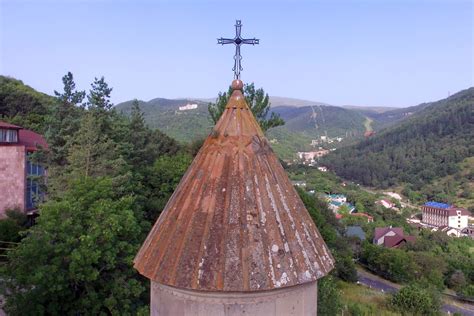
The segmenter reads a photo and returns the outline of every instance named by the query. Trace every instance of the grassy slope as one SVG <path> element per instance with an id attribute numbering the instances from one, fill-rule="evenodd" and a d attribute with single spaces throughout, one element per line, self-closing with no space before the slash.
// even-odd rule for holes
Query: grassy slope
<path id="1" fill-rule="evenodd" d="M 379 315 L 383 316 L 402 315 L 397 313 L 390 310 L 387 303 L 389 295 L 381 293 L 363 286 L 351 283 L 340 281 L 338 284 L 341 294 L 342 301 L 344 305 L 344 310 L 351 314 L 362 315 Z M 359 313 L 355 313 L 356 309 Z"/>

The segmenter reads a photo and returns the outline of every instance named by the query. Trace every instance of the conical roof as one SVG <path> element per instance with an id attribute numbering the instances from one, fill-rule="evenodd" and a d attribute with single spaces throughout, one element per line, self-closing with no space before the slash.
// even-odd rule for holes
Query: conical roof
<path id="1" fill-rule="evenodd" d="M 135 267 L 142 275 L 161 284 L 192 290 L 237 292 L 264 291 L 311 282 L 327 274 L 333 267 L 333 259 L 309 214 L 269 144 L 248 106 L 242 93 L 243 82 L 235 79 L 232 85 L 234 90 L 224 112 L 179 184 L 141 248 L 134 261 Z"/>

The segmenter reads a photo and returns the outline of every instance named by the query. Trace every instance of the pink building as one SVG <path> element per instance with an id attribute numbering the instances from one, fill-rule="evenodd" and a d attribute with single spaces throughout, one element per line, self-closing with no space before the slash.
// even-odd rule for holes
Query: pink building
<path id="1" fill-rule="evenodd" d="M 15 208 L 25 212 L 31 213 L 35 211 L 37 201 L 42 195 L 38 182 L 38 177 L 46 175 L 43 167 L 30 162 L 28 156 L 41 147 L 46 148 L 48 147 L 44 137 L 36 133 L 11 124 L 0 121 L 0 218 L 5 217 L 5 210 Z"/>
<path id="2" fill-rule="evenodd" d="M 446 226 L 459 229 L 463 229 L 468 226 L 468 218 L 470 214 L 466 209 L 460 208 L 453 205 L 443 203 L 435 202 L 427 202 L 421 207 L 422 211 L 422 223 L 432 226 L 437 227 Z"/>

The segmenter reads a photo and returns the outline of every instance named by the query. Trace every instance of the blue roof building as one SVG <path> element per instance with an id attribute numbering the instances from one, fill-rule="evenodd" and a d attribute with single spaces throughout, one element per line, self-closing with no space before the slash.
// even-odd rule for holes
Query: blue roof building
<path id="1" fill-rule="evenodd" d="M 444 203 L 437 202 L 433 201 L 429 201 L 424 204 L 426 206 L 433 207 L 437 208 L 446 209 L 451 207 L 451 205 Z"/>

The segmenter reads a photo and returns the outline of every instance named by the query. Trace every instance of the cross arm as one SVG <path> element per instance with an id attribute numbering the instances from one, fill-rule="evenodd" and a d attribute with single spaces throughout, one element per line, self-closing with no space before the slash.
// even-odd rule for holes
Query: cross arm
<path id="1" fill-rule="evenodd" d="M 250 44 L 254 45 L 259 44 L 259 39 L 254 38 L 252 39 L 242 39 L 242 44 Z"/>
<path id="2" fill-rule="evenodd" d="M 223 38 L 219 38 L 218 40 L 217 38 L 218 44 L 223 44 L 221 45 L 228 44 L 232 44 L 234 43 L 234 39 Z"/>

